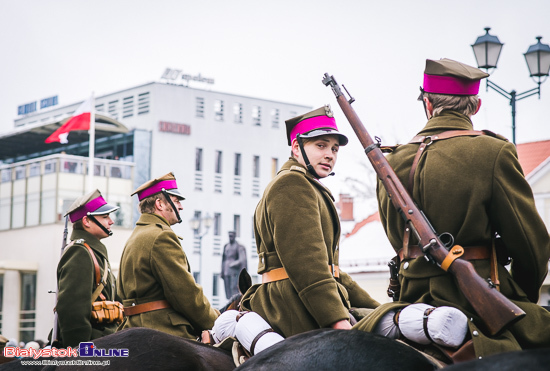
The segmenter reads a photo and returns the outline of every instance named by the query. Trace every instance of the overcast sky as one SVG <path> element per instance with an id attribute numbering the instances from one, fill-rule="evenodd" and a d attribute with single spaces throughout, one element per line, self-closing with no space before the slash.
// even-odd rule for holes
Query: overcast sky
<path id="1" fill-rule="evenodd" d="M 365 0 L 328 1 L 324 0 L 231 1 L 121 0 L 0 0 L 0 43 L 1 57 L 0 80 L 0 133 L 12 130 L 18 105 L 57 95 L 61 106 L 85 100 L 93 90 L 98 96 L 160 79 L 165 68 L 181 69 L 184 73 L 214 78 L 215 85 L 194 84 L 195 87 L 317 107 L 327 103 L 332 104 L 340 129 L 352 139 L 350 146 L 342 150 L 336 172 L 341 172 L 330 183 L 364 172 L 357 163 L 365 157 L 357 140 L 340 110 L 330 89 L 323 86 L 321 80 L 325 72 L 332 74 L 356 99 L 354 106 L 371 135 L 381 136 L 385 144 L 408 141 L 426 123 L 421 103 L 416 101 L 426 59 L 452 58 L 475 66 L 475 59 L 470 45 L 489 27 L 504 45 L 497 68 L 490 79 L 508 91 L 522 92 L 536 86 L 529 75 L 523 54 L 542 35 L 542 43 L 550 43 L 550 0 L 464 0 L 460 1 L 426 0 L 369 1 Z M 550 81 L 542 85 L 541 99 L 531 97 L 517 103 L 517 143 L 550 139 Z M 489 129 L 511 138 L 511 111 L 507 100 L 492 90 L 486 92 L 483 84 L 480 93 L 484 107 L 473 119 L 475 129 Z"/>

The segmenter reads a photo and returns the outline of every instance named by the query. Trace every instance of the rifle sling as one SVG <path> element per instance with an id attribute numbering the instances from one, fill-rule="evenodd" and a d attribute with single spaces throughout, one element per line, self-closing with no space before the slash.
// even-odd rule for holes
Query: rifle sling
<path id="1" fill-rule="evenodd" d="M 101 300 L 106 300 L 106 297 L 102 293 L 108 274 L 108 267 L 105 261 L 104 274 L 100 282 L 100 270 L 98 262 L 93 251 L 89 245 L 84 241 L 84 245 L 88 250 L 91 256 L 94 265 L 95 281 L 95 285 L 96 287 L 92 295 L 92 304 L 99 296 Z"/>

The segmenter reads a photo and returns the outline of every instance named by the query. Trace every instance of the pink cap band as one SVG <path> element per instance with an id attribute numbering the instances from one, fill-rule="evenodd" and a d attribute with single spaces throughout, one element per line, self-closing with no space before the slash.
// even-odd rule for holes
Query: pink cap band
<path id="1" fill-rule="evenodd" d="M 164 187 L 165 190 L 176 189 L 177 185 L 175 180 L 165 180 L 159 182 L 144 190 L 138 193 L 138 197 L 139 201 L 154 194 L 161 192 Z"/>
<path id="2" fill-rule="evenodd" d="M 93 212 L 102 206 L 108 203 L 100 196 L 90 201 L 70 214 L 69 215 L 70 221 L 73 223 L 81 219 L 86 216 L 88 212 Z"/>
<path id="3" fill-rule="evenodd" d="M 429 93 L 457 95 L 477 95 L 479 91 L 480 80 L 475 80 L 475 81 L 463 79 L 451 76 L 432 75 L 424 74 L 424 79 L 423 90 Z"/>
<path id="4" fill-rule="evenodd" d="M 290 141 L 292 144 L 292 140 L 296 138 L 297 134 L 304 134 L 316 129 L 325 128 L 330 128 L 338 131 L 334 117 L 330 117 L 324 115 L 320 116 L 317 116 L 306 119 L 298 123 L 291 131 L 290 137 Z"/>

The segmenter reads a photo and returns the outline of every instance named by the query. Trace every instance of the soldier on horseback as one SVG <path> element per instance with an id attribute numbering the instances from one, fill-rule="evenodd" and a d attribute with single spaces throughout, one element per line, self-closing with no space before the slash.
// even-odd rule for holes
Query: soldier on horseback
<path id="1" fill-rule="evenodd" d="M 59 331 L 53 331 L 52 336 L 57 332 L 57 338 L 50 339 L 55 347 L 77 347 L 79 343 L 89 341 L 115 332 L 122 315 L 110 318 L 108 310 L 104 313 L 105 306 L 94 313 L 93 302 L 98 298 L 100 302 L 105 302 L 112 306 L 113 312 L 119 300 L 116 290 L 115 277 L 111 271 L 106 247 L 99 241 L 113 234 L 110 229 L 113 221 L 109 215 L 120 207 L 108 204 L 101 195 L 98 189 L 75 200 L 66 213 L 73 225 L 73 230 L 70 238 L 71 242 L 66 246 L 57 268 L 58 291 L 56 309 L 58 317 L 58 325 Z"/>
<path id="2" fill-rule="evenodd" d="M 182 208 L 180 201 L 185 199 L 177 188 L 176 180 L 172 172 L 161 177 L 148 181 L 137 189 L 132 195 L 137 194 L 140 202 L 139 206 L 142 214 L 125 246 L 121 259 L 118 284 L 118 289 L 123 300 L 125 320 L 118 330 L 134 327 L 147 327 L 182 337 L 195 340 L 202 330 L 213 328 L 214 321 L 219 315 L 218 311 L 212 308 L 201 287 L 194 280 L 188 261 L 177 236 L 170 226 L 182 221 L 178 213 Z"/>
<path id="3" fill-rule="evenodd" d="M 319 180 L 333 174 L 339 148 L 347 144 L 349 140 L 338 131 L 330 106 L 325 106 L 286 121 L 287 140 L 292 150 L 290 159 L 282 166 L 277 175 L 268 185 L 255 211 L 254 228 L 259 258 L 258 273 L 262 275 L 262 283 L 252 286 L 244 295 L 241 303 L 242 309 L 257 312 L 278 333 L 285 337 L 311 330 L 326 327 L 345 329 L 351 328 L 349 311 L 351 307 L 374 308 L 379 305 L 345 273 L 340 270 L 338 264 L 338 245 L 340 237 L 340 225 L 332 194 Z"/>
<path id="4" fill-rule="evenodd" d="M 525 312 L 526 316 L 495 335 L 489 334 L 480 318 L 458 288 L 453 276 L 428 260 L 415 237 L 391 202 L 382 184 L 377 185 L 380 217 L 390 241 L 398 255 L 399 279 L 402 288 L 394 303 L 384 304 L 356 325 L 358 329 L 379 333 L 396 338 L 402 335 L 416 343 L 443 345 L 464 355 L 469 351 L 478 358 L 497 353 L 530 348 L 550 346 L 550 313 L 537 304 L 542 283 L 547 273 L 550 250 L 550 239 L 546 228 L 536 209 L 532 191 L 524 176 L 518 160 L 515 146 L 502 137 L 487 131 L 473 131 L 471 116 L 478 112 L 482 102 L 478 97 L 480 80 L 489 75 L 478 69 L 449 59 L 427 60 L 423 85 L 419 99 L 423 102 L 428 122 L 422 131 L 408 144 L 398 146 L 386 157 L 414 201 L 432 223 L 435 230 L 449 232 L 454 238 L 454 245 L 464 246 L 464 253 L 460 258 L 470 261 L 479 275 Z M 444 339 L 438 342 L 434 337 L 438 332 Z M 503 266 L 513 261 L 509 271 Z"/>

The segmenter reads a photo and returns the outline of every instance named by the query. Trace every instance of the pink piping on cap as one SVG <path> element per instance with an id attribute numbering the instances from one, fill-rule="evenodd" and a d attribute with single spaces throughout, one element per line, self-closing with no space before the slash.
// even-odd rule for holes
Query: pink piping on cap
<path id="1" fill-rule="evenodd" d="M 138 197 L 139 201 L 140 201 L 145 198 L 154 194 L 161 192 L 164 187 L 165 190 L 176 189 L 177 187 L 176 180 L 165 180 L 159 182 L 144 190 L 138 193 Z"/>
<path id="2" fill-rule="evenodd" d="M 99 208 L 108 203 L 100 196 L 90 201 L 70 214 L 69 213 L 69 217 L 72 223 L 76 222 L 86 216 L 88 212 L 93 212 Z"/>
<path id="3" fill-rule="evenodd" d="M 424 73 L 424 80 L 423 87 L 424 91 L 430 93 L 456 95 L 477 95 L 479 91 L 480 80 L 472 81 L 451 76 L 429 75 Z"/>
<path id="4" fill-rule="evenodd" d="M 316 129 L 325 128 L 330 128 L 338 131 L 334 117 L 329 117 L 324 115 L 322 116 L 317 116 L 306 119 L 298 123 L 291 131 L 290 137 L 290 141 L 292 144 L 292 140 L 295 139 L 297 134 L 304 134 Z"/>

